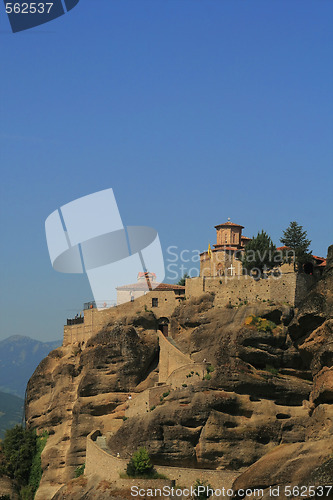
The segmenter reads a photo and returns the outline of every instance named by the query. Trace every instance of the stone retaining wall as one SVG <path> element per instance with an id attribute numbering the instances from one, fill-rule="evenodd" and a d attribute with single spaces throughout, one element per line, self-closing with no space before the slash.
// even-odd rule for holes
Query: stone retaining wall
<path id="1" fill-rule="evenodd" d="M 176 369 L 195 362 L 190 359 L 190 357 L 184 354 L 178 349 L 168 340 L 164 336 L 163 334 L 159 333 L 160 358 L 159 361 L 159 383 L 166 383 L 168 378 Z"/>
<path id="2" fill-rule="evenodd" d="M 137 416 L 149 412 L 152 407 L 157 405 L 160 403 L 160 399 L 162 395 L 170 390 L 170 386 L 168 385 L 156 386 L 158 387 L 149 388 L 142 392 L 143 393 L 134 394 L 132 399 L 128 403 L 128 407 L 125 412 L 125 416 L 128 417 Z"/>
<path id="3" fill-rule="evenodd" d="M 160 291 L 155 293 L 152 291 L 143 296 L 139 297 L 132 302 L 127 302 L 117 306 L 99 310 L 94 308 L 83 311 L 85 321 L 81 324 L 64 326 L 64 332 L 63 345 L 81 343 L 85 342 L 95 335 L 110 322 L 114 322 L 123 316 L 130 315 L 147 310 L 151 310 L 157 318 L 166 317 L 170 317 L 175 309 L 179 304 L 179 297 L 175 295 L 173 291 L 164 292 Z M 152 307 L 152 298 L 158 297 L 158 307 Z"/>
<path id="4" fill-rule="evenodd" d="M 124 480 L 120 478 L 120 474 L 125 472 L 129 459 L 118 458 L 110 454 L 103 450 L 96 444 L 95 440 L 100 433 L 99 431 L 94 431 L 87 436 L 86 458 L 85 475 L 96 475 L 105 480 L 119 484 L 124 484 Z M 189 487 L 193 486 L 197 479 L 207 481 L 214 488 L 231 488 L 232 484 L 239 474 L 235 472 L 223 470 L 199 469 L 162 466 L 155 466 L 157 472 L 164 475 L 171 480 L 175 480 L 176 486 Z M 157 484 L 156 480 L 145 480 L 152 488 Z"/>
<path id="5" fill-rule="evenodd" d="M 173 388 L 179 388 L 183 386 L 183 384 L 191 385 L 192 383 L 197 381 L 202 380 L 207 373 L 207 369 L 208 363 L 190 363 L 174 370 L 169 376 L 166 383 Z"/>

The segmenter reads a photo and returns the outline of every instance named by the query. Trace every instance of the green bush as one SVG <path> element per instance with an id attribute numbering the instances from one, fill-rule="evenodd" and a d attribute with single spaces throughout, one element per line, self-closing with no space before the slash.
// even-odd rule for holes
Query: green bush
<path id="1" fill-rule="evenodd" d="M 162 398 L 166 398 L 170 393 L 170 391 L 166 391 L 168 392 L 164 392 L 162 396 L 164 397 Z"/>
<path id="2" fill-rule="evenodd" d="M 156 407 L 156 405 L 153 405 L 150 409 L 150 411 L 153 411 Z"/>
<path id="3" fill-rule="evenodd" d="M 32 486 L 28 485 L 24 486 L 20 489 L 20 499 L 23 500 L 33 500 L 35 495 L 35 491 L 33 490 Z"/>
<path id="4" fill-rule="evenodd" d="M 2 449 L 4 456 L 3 472 L 13 479 L 20 488 L 20 498 L 23 500 L 33 500 L 35 493 L 38 489 L 42 474 L 41 461 L 41 454 L 45 446 L 48 436 L 47 432 L 43 432 L 41 435 L 37 436 L 34 430 L 25 429 L 21 426 L 17 426 L 7 431 L 2 445 Z"/>
<path id="5" fill-rule="evenodd" d="M 2 445 L 2 449 L 5 459 L 4 470 L 7 475 L 16 481 L 21 486 L 28 486 L 30 473 L 37 446 L 37 439 L 36 432 L 32 430 L 28 430 L 17 424 L 15 427 L 6 431 Z"/>
<path id="6" fill-rule="evenodd" d="M 142 447 L 136 452 L 133 455 L 129 462 L 128 461 L 126 472 L 129 477 L 141 477 L 145 476 L 150 477 L 154 476 L 156 473 L 152 464 L 148 453 L 146 448 Z"/>
<path id="7" fill-rule="evenodd" d="M 32 464 L 29 477 L 29 486 L 35 494 L 39 486 L 42 475 L 41 460 L 41 454 L 46 444 L 48 438 L 48 434 L 45 430 L 43 433 L 37 436 L 36 448 L 36 452 L 33 458 Z"/>
<path id="8" fill-rule="evenodd" d="M 181 385 L 183 386 L 182 387 L 186 388 L 187 386 L 187 384 L 185 383 Z"/>
<path id="9" fill-rule="evenodd" d="M 272 365 L 266 364 L 266 371 L 270 372 L 272 375 L 277 376 L 279 374 L 279 370 L 273 367 Z"/>
<path id="10" fill-rule="evenodd" d="M 212 488 L 210 484 L 206 481 L 202 481 L 198 479 L 197 479 L 194 485 L 193 484 L 193 488 L 196 493 L 196 494 L 195 498 L 199 500 L 207 500 L 211 495 Z M 203 486 L 205 489 L 205 491 L 202 491 L 198 492 L 197 490 L 199 486 Z"/>
<path id="11" fill-rule="evenodd" d="M 277 326 L 275 323 L 265 318 L 258 317 L 254 315 L 251 315 L 245 320 L 245 324 L 254 326 L 258 331 L 265 332 L 272 332 Z"/>
<path id="12" fill-rule="evenodd" d="M 207 373 L 212 373 L 214 371 L 214 367 L 211 365 L 209 365 L 205 368 L 207 369 Z"/>
<path id="13" fill-rule="evenodd" d="M 77 467 L 74 474 L 75 478 L 77 478 L 83 475 L 84 473 L 85 467 L 85 463 L 83 464 L 82 465 Z"/>
<path id="14" fill-rule="evenodd" d="M 212 374 L 208 373 L 204 376 L 204 380 L 211 380 L 211 375 Z"/>
<path id="15" fill-rule="evenodd" d="M 257 327 L 259 331 L 267 332 L 271 332 L 276 328 L 276 324 L 273 322 L 269 320 L 265 319 L 261 319 L 260 323 L 259 321 Z"/>

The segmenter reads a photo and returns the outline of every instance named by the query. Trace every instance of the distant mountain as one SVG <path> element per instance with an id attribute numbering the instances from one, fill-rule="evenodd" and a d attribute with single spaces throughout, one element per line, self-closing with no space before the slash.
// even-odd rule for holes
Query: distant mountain
<path id="1" fill-rule="evenodd" d="M 49 342 L 43 342 L 24 336 L 11 336 L 4 340 L 0 341 L 0 391 L 18 396 L 24 398 L 26 386 L 29 379 L 42 359 L 48 355 L 50 351 L 58 347 L 62 344 L 61 340 Z"/>
<path id="2" fill-rule="evenodd" d="M 5 430 L 14 426 L 22 423 L 24 401 L 23 399 L 13 395 L 1 392 L 0 393 L 0 439 L 4 438 Z"/>

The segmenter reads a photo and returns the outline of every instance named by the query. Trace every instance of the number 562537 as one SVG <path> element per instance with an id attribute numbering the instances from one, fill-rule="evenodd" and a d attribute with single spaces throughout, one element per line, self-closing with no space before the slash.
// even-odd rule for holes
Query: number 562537
<path id="1" fill-rule="evenodd" d="M 42 2 L 36 3 L 37 2 L 25 3 L 17 3 L 8 2 L 6 5 L 6 13 L 9 14 L 15 13 L 16 14 L 42 14 L 46 13 L 49 14 L 53 6 L 53 2 L 47 3 Z"/>

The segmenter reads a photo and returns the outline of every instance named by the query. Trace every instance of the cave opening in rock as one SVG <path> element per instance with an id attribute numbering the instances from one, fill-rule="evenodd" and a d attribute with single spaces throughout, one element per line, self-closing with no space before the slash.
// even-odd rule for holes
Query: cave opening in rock
<path id="1" fill-rule="evenodd" d="M 305 263 L 304 263 L 303 267 L 304 273 L 309 275 L 313 275 L 314 268 L 312 263 L 311 262 L 307 262 Z"/>
<path id="2" fill-rule="evenodd" d="M 158 321 L 158 330 L 166 337 L 168 337 L 169 326 L 169 322 L 168 318 L 164 317 L 160 317 Z"/>

